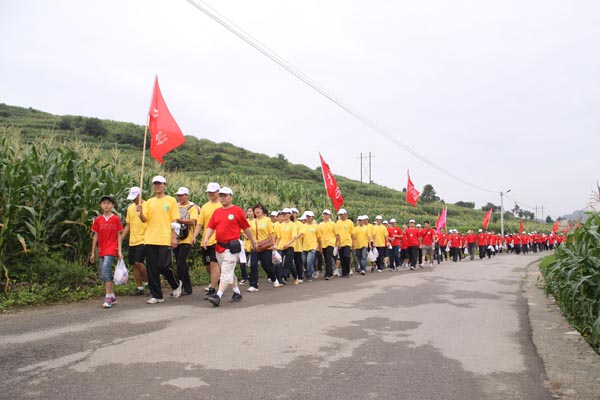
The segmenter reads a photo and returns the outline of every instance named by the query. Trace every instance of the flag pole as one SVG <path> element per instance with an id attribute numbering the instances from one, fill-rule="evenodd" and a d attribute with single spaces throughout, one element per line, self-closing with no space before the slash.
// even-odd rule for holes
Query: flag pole
<path id="1" fill-rule="evenodd" d="M 142 191 L 143 188 L 143 178 L 144 174 L 145 156 L 146 152 L 147 134 L 149 122 L 149 115 L 148 113 L 147 118 L 144 134 L 143 149 L 142 160 L 141 167 L 140 180 L 140 184 L 139 186 Z"/>

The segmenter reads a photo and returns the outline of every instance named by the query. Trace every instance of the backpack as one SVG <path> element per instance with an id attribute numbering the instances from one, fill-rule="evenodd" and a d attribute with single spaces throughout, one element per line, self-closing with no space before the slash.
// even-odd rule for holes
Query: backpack
<path id="1" fill-rule="evenodd" d="M 180 224 L 180 227 L 178 235 L 178 240 L 184 240 L 189 236 L 190 230 L 190 225 L 186 224 Z M 184 208 L 179 207 L 180 214 L 180 218 L 185 219 L 189 219 L 189 211 L 195 204 L 191 203 L 188 207 Z"/>

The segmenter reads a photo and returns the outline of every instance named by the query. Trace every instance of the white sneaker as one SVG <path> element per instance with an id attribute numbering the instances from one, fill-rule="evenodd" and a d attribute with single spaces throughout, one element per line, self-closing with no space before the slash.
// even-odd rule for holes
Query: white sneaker
<path id="1" fill-rule="evenodd" d="M 273 286 L 276 288 L 282 287 L 283 286 L 277 279 L 273 282 Z"/>
<path id="2" fill-rule="evenodd" d="M 318 279 L 319 277 L 319 273 L 318 271 L 314 271 L 312 275 L 313 279 Z"/>
<path id="3" fill-rule="evenodd" d="M 211 288 L 212 287 L 208 286 L 204 288 L 205 291 L 209 291 Z"/>
<path id="4" fill-rule="evenodd" d="M 298 279 L 298 283 L 303 283 L 304 282 L 303 279 Z"/>
<path id="5" fill-rule="evenodd" d="M 175 298 L 179 298 L 181 296 L 182 290 L 182 281 L 180 280 L 179 282 L 179 286 L 173 292 L 173 297 Z"/>
<path id="6" fill-rule="evenodd" d="M 153 297 L 145 302 L 148 304 L 164 303 L 164 299 L 160 299 L 154 298 Z"/>
<path id="7" fill-rule="evenodd" d="M 242 286 L 246 284 L 247 280 L 243 279 L 242 279 L 238 281 L 238 285 L 242 285 Z"/>
<path id="8" fill-rule="evenodd" d="M 340 269 L 336 268 L 333 273 L 333 276 L 337 276 L 339 277 L 340 275 L 339 270 Z"/>
<path id="9" fill-rule="evenodd" d="M 251 286 L 247 289 L 247 292 L 255 292 L 259 291 L 259 289 Z"/>

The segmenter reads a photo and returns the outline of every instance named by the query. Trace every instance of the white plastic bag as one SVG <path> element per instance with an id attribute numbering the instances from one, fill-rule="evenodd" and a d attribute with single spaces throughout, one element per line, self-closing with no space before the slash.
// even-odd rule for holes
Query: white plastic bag
<path id="1" fill-rule="evenodd" d="M 272 254 L 272 262 L 274 265 L 279 264 L 282 262 L 282 257 L 279 253 L 278 251 L 273 251 Z"/>
<path id="2" fill-rule="evenodd" d="M 334 247 L 333 250 L 333 257 L 337 257 L 339 253 L 338 247 Z"/>
<path id="3" fill-rule="evenodd" d="M 468 250 L 469 249 L 465 247 L 464 250 L 464 254 L 467 255 L 469 254 Z"/>
<path id="4" fill-rule="evenodd" d="M 367 261 L 370 262 L 376 262 L 377 260 L 377 255 L 374 253 L 377 252 L 377 249 L 373 248 L 374 249 L 369 250 L 367 256 Z"/>
<path id="5" fill-rule="evenodd" d="M 247 258 L 246 253 L 244 248 L 244 244 L 242 240 L 240 240 L 241 250 L 239 254 L 239 261 L 244 264 L 247 263 Z"/>
<path id="6" fill-rule="evenodd" d="M 127 283 L 128 279 L 128 272 L 127 268 L 123 259 L 119 259 L 119 260 L 116 267 L 114 275 L 114 283 L 117 285 L 122 285 Z"/>

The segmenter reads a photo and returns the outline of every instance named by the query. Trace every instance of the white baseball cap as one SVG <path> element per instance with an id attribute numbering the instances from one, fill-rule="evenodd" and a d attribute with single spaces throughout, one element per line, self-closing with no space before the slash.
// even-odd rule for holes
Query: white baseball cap
<path id="1" fill-rule="evenodd" d="M 312 217 L 314 217 L 314 212 L 309 210 L 308 210 L 306 211 L 305 211 L 304 215 Z"/>
<path id="2" fill-rule="evenodd" d="M 304 215 L 302 215 L 297 219 L 301 221 L 306 220 L 306 215 L 302 214 Z"/>
<path id="3" fill-rule="evenodd" d="M 166 184 L 166 178 L 164 176 L 160 176 L 160 175 L 152 178 L 152 183 L 157 183 L 155 182 L 164 183 Z"/>
<path id="4" fill-rule="evenodd" d="M 291 210 L 292 213 L 299 213 L 298 209 L 294 207 L 292 207 Z"/>
<path id="5" fill-rule="evenodd" d="M 336 213 L 339 215 L 343 214 L 347 214 L 347 213 L 346 209 L 342 208 Z"/>
<path id="6" fill-rule="evenodd" d="M 322 214 L 326 214 L 331 215 L 331 211 L 328 209 L 324 209 L 326 210 L 323 210 Z"/>
<path id="7" fill-rule="evenodd" d="M 223 187 L 219 189 L 219 194 L 224 194 L 233 195 L 233 192 L 231 188 L 227 187 Z"/>
<path id="8" fill-rule="evenodd" d="M 133 200 L 139 196 L 142 192 L 140 188 L 135 186 L 131 188 L 127 197 L 127 200 Z"/>
<path id="9" fill-rule="evenodd" d="M 270 215 L 276 217 L 278 215 L 278 211 L 272 211 Z"/>
<path id="10" fill-rule="evenodd" d="M 416 220 L 413 219 L 409 220 L 409 223 L 415 223 L 415 221 Z"/>
<path id="11" fill-rule="evenodd" d="M 392 223 L 396 223 L 397 222 L 396 219 L 392 218 L 392 220 L 391 218 L 389 222 Z"/>
<path id="12" fill-rule="evenodd" d="M 178 195 L 189 195 L 189 189 L 185 187 L 180 187 L 175 194 Z"/>
<path id="13" fill-rule="evenodd" d="M 375 219 L 377 220 L 378 219 L 382 219 L 384 218 L 380 215 L 377 215 Z"/>
<path id="14" fill-rule="evenodd" d="M 212 182 L 207 185 L 207 187 L 206 192 L 210 192 L 213 193 L 218 192 L 221 188 L 221 187 L 218 183 Z"/>
<path id="15" fill-rule="evenodd" d="M 389 223 L 386 219 L 385 221 L 384 219 L 383 224 L 388 224 Z"/>
<path id="16" fill-rule="evenodd" d="M 285 213 L 291 214 L 292 212 L 293 211 L 289 208 L 285 208 L 280 212 Z"/>

